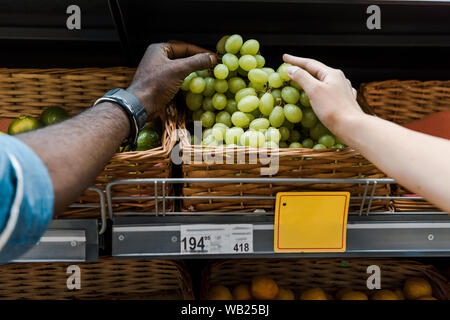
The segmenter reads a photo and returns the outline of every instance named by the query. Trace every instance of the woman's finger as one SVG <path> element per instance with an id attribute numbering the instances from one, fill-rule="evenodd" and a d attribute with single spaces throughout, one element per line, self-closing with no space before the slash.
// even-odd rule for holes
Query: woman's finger
<path id="1" fill-rule="evenodd" d="M 322 83 L 319 81 L 314 77 L 307 71 L 300 68 L 296 66 L 292 66 L 287 69 L 289 77 L 298 83 L 305 91 L 305 92 L 309 95 L 313 88 Z"/>
<path id="2" fill-rule="evenodd" d="M 326 76 L 332 69 L 324 64 L 316 60 L 312 59 L 293 56 L 288 54 L 283 54 L 283 60 L 288 63 L 298 66 L 304 69 L 317 78 L 322 81 L 324 80 Z"/>

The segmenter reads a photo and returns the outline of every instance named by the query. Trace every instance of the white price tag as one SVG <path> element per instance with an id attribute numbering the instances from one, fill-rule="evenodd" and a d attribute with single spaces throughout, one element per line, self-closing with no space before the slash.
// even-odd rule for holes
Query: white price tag
<path id="1" fill-rule="evenodd" d="M 253 225 L 249 224 L 233 224 L 229 225 L 221 224 L 202 224 L 200 225 L 184 225 L 180 226 L 180 252 L 183 254 L 230 254 L 253 253 Z"/>

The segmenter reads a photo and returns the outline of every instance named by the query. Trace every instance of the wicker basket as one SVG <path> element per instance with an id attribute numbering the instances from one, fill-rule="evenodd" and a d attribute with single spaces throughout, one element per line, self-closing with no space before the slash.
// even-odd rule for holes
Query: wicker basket
<path id="1" fill-rule="evenodd" d="M 184 159 L 182 167 L 184 178 L 262 178 L 266 177 L 283 178 L 383 178 L 387 176 L 355 151 L 349 148 L 341 150 L 335 149 L 320 150 L 284 148 L 272 152 L 268 150 L 267 155 L 279 155 L 279 169 L 276 175 L 267 176 L 261 176 L 261 168 L 267 168 L 271 164 L 263 164 L 259 161 L 253 165 L 249 163 L 250 156 L 258 153 L 259 149 L 246 147 L 215 147 L 195 146 L 191 145 L 187 134 L 185 122 L 179 119 L 181 147 Z M 198 183 L 184 185 L 182 190 L 183 196 L 249 196 L 253 197 L 264 196 L 270 196 L 275 197 L 278 192 L 301 191 L 349 191 L 352 196 L 363 196 L 365 184 L 287 184 L 242 184 L 237 182 L 230 184 L 222 183 L 218 184 Z M 183 200 L 182 210 L 186 211 L 221 212 L 251 212 L 261 208 L 267 211 L 274 211 L 275 200 L 250 199 L 246 200 L 234 199 L 187 199 Z M 231 156 L 234 164 L 228 164 L 225 159 L 222 164 L 195 163 L 195 153 L 201 152 L 205 155 L 228 154 L 234 151 Z M 390 211 L 390 200 L 377 199 L 372 202 L 371 211 Z M 377 186 L 374 196 L 388 196 L 390 192 L 390 186 L 386 184 Z M 357 199 L 350 199 L 350 210 L 359 211 L 361 200 Z M 245 155 L 246 163 L 238 165 L 236 154 L 238 150 Z M 368 206 L 366 201 L 364 207 Z"/>
<path id="2" fill-rule="evenodd" d="M 271 259 L 249 260 L 228 260 L 212 263 L 203 271 L 203 280 L 201 288 L 201 298 L 207 297 L 209 288 L 216 285 L 223 285 L 231 288 L 239 284 L 248 283 L 252 277 L 262 275 L 269 276 L 281 286 L 292 290 L 297 294 L 303 290 L 314 287 L 319 287 L 329 294 L 334 294 L 338 289 L 348 287 L 365 292 L 369 294 L 366 283 L 368 277 L 367 266 L 376 265 L 381 268 L 381 289 L 393 289 L 402 287 L 404 281 L 410 277 L 422 277 L 427 279 L 433 287 L 433 295 L 440 300 L 449 300 L 448 285 L 445 278 L 432 266 L 419 263 L 414 261 L 385 259 L 349 259 L 344 261 L 340 259 Z"/>
<path id="3" fill-rule="evenodd" d="M 75 115 L 90 107 L 96 99 L 112 88 L 128 86 L 133 76 L 135 69 L 120 67 L 113 68 L 49 69 L 10 69 L 0 68 L 0 92 L 2 96 L 0 100 L 0 119 L 13 119 L 23 114 L 38 117 L 44 109 L 50 106 L 60 106 L 67 110 L 70 115 Z M 170 152 L 176 141 L 176 113 L 173 106 L 168 106 L 167 111 L 168 115 L 164 128 L 161 147 L 145 151 L 120 153 L 113 157 L 96 180 L 96 186 L 101 188 L 110 181 L 119 179 L 142 178 L 164 178 L 170 176 L 171 169 Z M 152 185 L 129 185 L 116 189 L 118 195 L 124 196 L 137 195 L 141 196 L 152 195 L 154 190 Z M 117 203 L 116 211 L 132 209 L 136 210 L 148 210 L 154 205 L 154 201 L 147 201 L 141 200 L 135 202 L 131 201 L 123 203 L 123 208 Z M 69 218 L 72 211 L 77 218 L 84 217 L 98 217 L 98 209 L 74 210 L 70 209 L 64 216 Z M 92 192 L 87 192 L 75 203 L 80 204 L 98 204 L 98 195 Z"/>
<path id="4" fill-rule="evenodd" d="M 103 258 L 99 262 L 91 263 L 19 263 L 0 266 L 0 299 L 14 300 L 19 299 L 34 299 L 57 300 L 77 299 L 81 300 L 94 299 L 194 299 L 191 280 L 183 264 L 165 260 L 115 260 L 111 258 Z M 69 290 L 67 286 L 68 277 L 73 273 L 67 273 L 67 268 L 71 265 L 79 265 L 81 276 L 81 290 Z"/>
<path id="5" fill-rule="evenodd" d="M 450 81 L 427 81 L 423 82 L 413 80 L 409 81 L 389 80 L 390 81 L 374 82 L 361 85 L 358 96 L 359 103 L 366 112 L 396 123 L 401 124 L 421 119 L 430 114 L 450 109 Z M 392 201 L 396 211 L 440 211 L 427 201 L 423 200 L 416 200 L 401 199 Z M 392 190 L 394 196 L 402 196 L 413 193 L 401 186 L 398 186 Z"/>

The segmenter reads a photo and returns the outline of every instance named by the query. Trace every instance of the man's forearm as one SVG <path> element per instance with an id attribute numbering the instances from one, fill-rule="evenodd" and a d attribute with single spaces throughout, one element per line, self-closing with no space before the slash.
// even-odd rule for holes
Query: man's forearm
<path id="1" fill-rule="evenodd" d="M 41 159 L 48 169 L 51 177 L 55 194 L 55 213 L 63 212 L 67 205 L 71 204 L 84 189 L 93 183 L 96 177 L 124 139 L 129 135 L 130 125 L 126 114 L 121 107 L 115 104 L 105 102 L 61 123 L 47 127 L 31 133 L 23 134 L 16 136 L 30 146 Z"/>
<path id="2" fill-rule="evenodd" d="M 352 146 L 384 172 L 409 189 L 419 194 L 446 211 L 450 213 L 450 141 L 416 132 L 373 116 L 366 116 L 356 119 L 348 119 L 342 125 L 338 134 L 348 144 Z"/>

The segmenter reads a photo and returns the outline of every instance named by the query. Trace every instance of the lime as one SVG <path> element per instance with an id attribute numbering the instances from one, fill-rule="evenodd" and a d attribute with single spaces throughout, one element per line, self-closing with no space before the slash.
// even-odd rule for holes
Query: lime
<path id="1" fill-rule="evenodd" d="M 159 146 L 161 144 L 160 139 L 158 132 L 152 128 L 148 127 L 145 127 L 139 134 L 137 142 L 137 147 L 136 151 L 142 151 L 155 148 Z"/>
<path id="2" fill-rule="evenodd" d="M 68 118 L 69 117 L 67 111 L 60 107 L 50 107 L 45 110 L 42 113 L 40 117 L 41 120 L 46 126 L 54 124 L 62 121 Z"/>
<path id="3" fill-rule="evenodd" d="M 8 134 L 13 135 L 26 132 L 33 130 L 39 129 L 39 128 L 43 127 L 43 125 L 41 121 L 32 117 L 28 116 L 23 116 L 23 115 L 18 118 L 12 121 L 8 129 Z"/>

